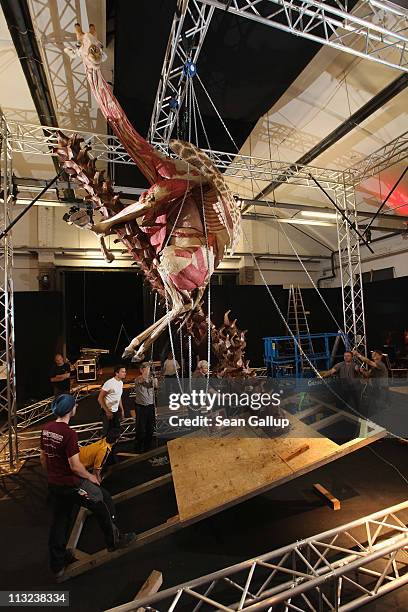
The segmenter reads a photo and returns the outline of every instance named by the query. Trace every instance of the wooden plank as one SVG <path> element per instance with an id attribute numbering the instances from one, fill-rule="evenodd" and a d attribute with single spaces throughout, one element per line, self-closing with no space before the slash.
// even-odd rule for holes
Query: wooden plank
<path id="1" fill-rule="evenodd" d="M 112 497 L 115 503 L 120 503 L 127 500 L 142 494 L 159 487 L 169 483 L 172 481 L 172 475 L 173 474 L 169 473 L 136 486 L 130 489 L 124 491 L 117 494 Z"/>
<path id="2" fill-rule="evenodd" d="M 156 570 L 153 570 L 134 598 L 135 603 L 139 599 L 149 596 L 153 595 L 158 592 L 163 582 L 162 573 Z M 145 607 L 140 607 L 136 609 L 136 612 L 145 612 Z"/>
<path id="3" fill-rule="evenodd" d="M 172 474 L 170 473 L 157 478 L 112 496 L 112 498 L 117 504 L 127 500 L 169 483 L 172 479 Z M 76 548 L 86 519 L 91 513 L 88 509 L 81 507 L 78 513 L 68 541 L 67 548 L 75 549 L 79 552 Z"/>
<path id="4" fill-rule="evenodd" d="M 67 545 L 67 548 L 76 549 L 84 524 L 88 515 L 88 511 L 85 507 L 80 507 L 72 529 L 70 535 Z"/>
<path id="5" fill-rule="evenodd" d="M 110 552 L 106 548 L 89 556 L 90 558 L 85 560 L 81 560 L 68 566 L 62 577 L 58 578 L 56 582 L 64 582 L 70 578 L 81 574 L 89 570 L 102 565 L 107 562 L 120 557 L 129 552 L 149 543 L 166 536 L 180 529 L 181 525 L 180 521 L 170 521 L 152 528 L 138 535 L 134 541 L 126 548 L 120 549 Z"/>
<path id="6" fill-rule="evenodd" d="M 344 419 L 343 415 L 342 414 L 334 413 L 334 414 L 319 420 L 309 426 L 316 430 L 318 430 L 317 431 L 325 428 Z"/>
<path id="7" fill-rule="evenodd" d="M 300 412 L 295 413 L 296 417 L 300 420 L 302 420 L 310 416 L 318 414 L 318 413 L 323 411 L 324 407 L 319 403 L 318 405 L 315 405 L 306 409 L 305 409 Z"/>
<path id="8" fill-rule="evenodd" d="M 105 473 L 110 476 L 110 475 L 128 467 L 136 463 L 144 461 L 150 458 L 164 454 L 167 452 L 167 446 L 165 445 L 157 448 L 123 461 L 117 464 L 110 467 Z"/>
<path id="9" fill-rule="evenodd" d="M 316 491 L 328 501 L 333 510 L 338 511 L 336 510 L 340 510 L 341 506 L 340 501 L 327 489 L 320 484 L 316 483 L 312 485 Z"/>
<path id="10" fill-rule="evenodd" d="M 310 449 L 310 445 L 306 443 L 291 451 L 280 454 L 280 457 L 286 462 L 288 462 Z"/>

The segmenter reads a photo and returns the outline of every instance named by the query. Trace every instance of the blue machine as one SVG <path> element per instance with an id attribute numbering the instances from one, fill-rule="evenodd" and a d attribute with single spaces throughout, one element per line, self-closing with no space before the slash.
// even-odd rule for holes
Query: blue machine
<path id="1" fill-rule="evenodd" d="M 337 333 L 310 334 L 310 333 L 295 335 L 296 343 L 291 336 L 283 336 L 267 337 L 263 338 L 264 344 L 264 359 L 269 375 L 277 378 L 286 377 L 301 378 L 315 375 L 305 357 L 299 349 L 299 344 L 309 360 L 317 370 L 330 370 L 332 353 L 335 343 L 343 339 L 343 334 Z"/>

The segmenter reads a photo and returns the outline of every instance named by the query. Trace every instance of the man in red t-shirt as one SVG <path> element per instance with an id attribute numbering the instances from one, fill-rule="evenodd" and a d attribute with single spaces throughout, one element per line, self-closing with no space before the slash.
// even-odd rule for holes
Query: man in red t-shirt
<path id="1" fill-rule="evenodd" d="M 47 473 L 48 484 L 53 503 L 54 513 L 49 538 L 50 567 L 58 578 L 62 575 L 66 566 L 75 560 L 70 552 L 66 550 L 66 546 L 73 507 L 77 505 L 84 506 L 94 513 L 103 532 L 108 550 L 113 550 L 127 546 L 135 537 L 134 533 L 121 534 L 116 526 L 114 506 L 110 494 L 100 486 L 96 475 L 92 474 L 84 467 L 79 458 L 78 438 L 76 433 L 69 425 L 69 421 L 76 413 L 76 402 L 72 395 L 62 394 L 53 401 L 52 410 L 57 419 L 44 426 L 41 436 L 41 462 Z"/>

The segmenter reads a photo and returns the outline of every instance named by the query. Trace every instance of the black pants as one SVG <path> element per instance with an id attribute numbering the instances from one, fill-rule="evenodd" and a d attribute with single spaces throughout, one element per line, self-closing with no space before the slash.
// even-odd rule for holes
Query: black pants
<path id="1" fill-rule="evenodd" d="M 155 412 L 153 404 L 145 405 L 135 404 L 136 416 L 135 445 L 136 452 L 145 452 L 150 450 L 155 426 Z"/>
<path id="2" fill-rule="evenodd" d="M 119 410 L 115 412 L 112 413 L 112 418 L 110 419 L 107 418 L 105 411 L 102 410 L 102 420 L 103 426 L 102 433 L 102 437 L 105 437 L 108 431 L 112 429 L 116 429 L 120 428 L 120 423 Z"/>
<path id="3" fill-rule="evenodd" d="M 107 547 L 111 547 L 114 545 L 119 533 L 115 523 L 115 513 L 113 501 L 109 493 L 101 487 L 101 491 L 103 495 L 103 501 L 95 503 L 82 496 L 78 492 L 78 488 L 69 486 L 49 484 L 49 490 L 53 506 L 53 516 L 52 523 L 49 535 L 49 545 L 50 565 L 52 572 L 57 572 L 65 566 L 66 556 L 67 555 L 66 548 L 73 509 L 76 506 L 84 506 L 94 514 L 103 533 Z"/>

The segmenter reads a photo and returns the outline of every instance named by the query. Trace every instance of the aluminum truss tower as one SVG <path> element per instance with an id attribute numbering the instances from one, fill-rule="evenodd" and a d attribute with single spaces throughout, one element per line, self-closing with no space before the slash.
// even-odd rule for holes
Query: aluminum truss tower
<path id="1" fill-rule="evenodd" d="M 366 341 L 364 307 L 359 235 L 358 237 L 358 222 L 354 187 L 346 182 L 348 176 L 346 172 L 344 186 L 337 186 L 333 189 L 337 206 L 342 210 L 345 216 L 337 214 L 337 228 L 339 263 L 342 293 L 344 325 L 345 340 L 349 343 L 349 348 L 355 348 L 366 354 Z"/>
<path id="2" fill-rule="evenodd" d="M 4 237 L 0 245 L 0 384 L 0 461 L 6 459 L 10 467 L 14 467 L 18 459 L 18 439 L 16 433 L 16 389 L 14 343 L 14 311 L 12 270 L 13 260 L 13 251 L 12 238 L 10 234 Z M 1 179 L 0 202 L 0 227 L 2 232 L 12 220 L 12 205 L 13 201 L 12 186 L 12 149 L 8 127 L 4 117 L 0 112 L 0 175 Z"/>
<path id="3" fill-rule="evenodd" d="M 185 71 L 186 62 L 191 61 L 195 66 L 212 18 L 215 8 L 206 6 L 198 0 L 183 1 L 179 2 L 180 10 L 176 11 L 173 21 L 153 110 L 149 132 L 149 140 L 156 143 L 160 142 L 168 143 L 185 95 L 186 76 Z"/>
<path id="4" fill-rule="evenodd" d="M 160 592 L 111 609 L 106 612 L 128 612 L 142 608 L 152 611 L 177 610 L 189 611 L 197 610 L 204 605 L 204 609 L 253 612 L 263 610 L 276 611 L 290 610 L 318 612 L 323 610 L 341 612 L 357 609 L 385 594 L 408 583 L 408 529 L 406 525 L 408 502 L 399 504 L 260 556 Z"/>

